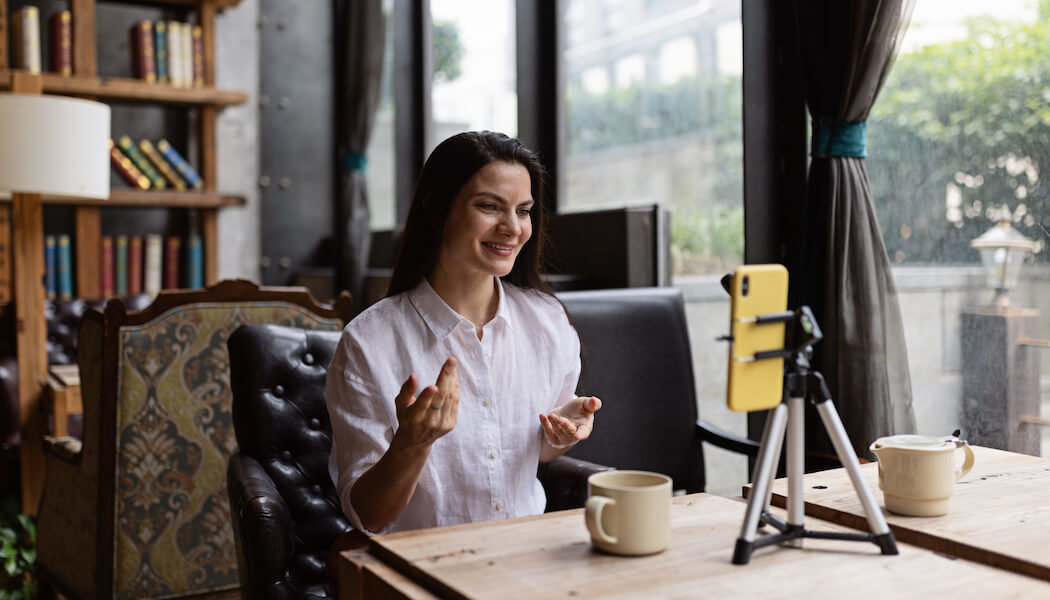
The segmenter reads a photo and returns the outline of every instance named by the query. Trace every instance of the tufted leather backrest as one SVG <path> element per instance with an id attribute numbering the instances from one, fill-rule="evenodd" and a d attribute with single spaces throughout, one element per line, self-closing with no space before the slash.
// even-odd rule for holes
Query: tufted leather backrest
<path id="1" fill-rule="evenodd" d="M 580 335 L 583 349 L 583 372 L 577 394 L 583 396 L 597 395 L 604 403 L 597 415 L 595 429 L 589 439 L 567 453 L 573 457 L 622 469 L 643 469 L 667 474 L 674 479 L 674 487 L 692 492 L 704 491 L 704 478 L 702 450 L 696 434 L 697 411 L 691 353 L 681 291 L 675 288 L 631 288 L 566 292 L 558 294 Z"/>
<path id="2" fill-rule="evenodd" d="M 326 555 L 334 539 L 351 527 L 342 513 L 327 467 L 331 444 L 331 427 L 325 402 L 325 375 L 341 333 L 313 331 L 281 326 L 252 324 L 239 327 L 228 339 L 233 397 L 233 418 L 239 453 L 230 460 L 228 483 L 243 594 L 249 598 L 282 598 L 328 595 L 324 573 Z"/>

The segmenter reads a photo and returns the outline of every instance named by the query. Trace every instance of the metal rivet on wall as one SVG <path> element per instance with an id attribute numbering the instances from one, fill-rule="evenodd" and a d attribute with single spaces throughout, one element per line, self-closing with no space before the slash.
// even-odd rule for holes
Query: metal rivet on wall
<path id="1" fill-rule="evenodd" d="M 265 188 L 269 186 L 270 182 L 270 178 L 266 175 L 262 175 L 259 179 L 258 183 L 260 187 Z"/>
<path id="2" fill-rule="evenodd" d="M 263 269 L 268 269 L 271 265 L 271 259 L 267 256 L 262 256 L 260 259 L 260 267 Z"/>
<path id="3" fill-rule="evenodd" d="M 290 178 L 286 177 L 282 177 L 279 182 L 279 185 L 281 189 L 287 189 L 291 186 L 291 182 Z"/>
<path id="4" fill-rule="evenodd" d="M 280 30 L 284 30 L 287 26 L 287 19 L 281 18 L 277 23 L 277 29 Z"/>
<path id="5" fill-rule="evenodd" d="M 261 108 L 265 108 L 269 105 L 270 99 L 268 95 L 264 94 L 260 96 L 259 101 L 259 105 Z"/>
<path id="6" fill-rule="evenodd" d="M 290 104 L 290 99 L 287 97 L 281 97 L 278 103 L 278 107 L 283 110 L 283 109 L 287 108 Z"/>
<path id="7" fill-rule="evenodd" d="M 265 27 L 268 23 L 269 19 L 266 15 L 261 15 L 258 20 L 257 25 L 257 27 L 261 29 L 261 28 Z"/>
<path id="8" fill-rule="evenodd" d="M 279 259 L 279 265 L 282 270 L 286 270 L 290 269 L 292 265 L 292 260 L 286 256 Z"/>

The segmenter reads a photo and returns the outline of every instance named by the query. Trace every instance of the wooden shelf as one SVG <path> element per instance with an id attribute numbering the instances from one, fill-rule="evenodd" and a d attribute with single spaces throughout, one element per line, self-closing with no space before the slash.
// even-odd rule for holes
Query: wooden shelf
<path id="1" fill-rule="evenodd" d="M 109 3 L 132 4 L 132 5 L 149 6 L 176 7 L 196 8 L 203 4 L 204 0 L 104 0 Z M 238 5 L 241 0 L 211 0 L 211 3 L 220 9 L 232 7 Z"/>
<path id="2" fill-rule="evenodd" d="M 43 93 L 49 94 L 96 98 L 102 100 L 156 104 L 160 103 L 182 105 L 214 106 L 219 107 L 237 105 L 245 103 L 248 97 L 246 92 L 205 87 L 199 88 L 178 88 L 164 84 L 150 83 L 137 79 L 96 77 L 66 77 L 51 73 L 42 73 Z M 9 90 L 11 86 L 11 71 L 0 71 L 0 90 Z"/>
<path id="3" fill-rule="evenodd" d="M 113 188 L 109 200 L 102 200 L 56 196 L 43 196 L 42 201 L 47 204 L 106 207 L 176 208 L 218 208 L 232 206 L 244 206 L 245 197 L 214 192 L 185 192 L 161 190 L 136 190 L 128 188 Z M 0 190 L 0 203 L 11 203 L 11 195 Z"/>

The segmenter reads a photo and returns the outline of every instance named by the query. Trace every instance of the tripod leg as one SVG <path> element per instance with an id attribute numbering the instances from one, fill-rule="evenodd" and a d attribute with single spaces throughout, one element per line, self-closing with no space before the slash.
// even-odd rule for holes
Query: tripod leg
<path id="1" fill-rule="evenodd" d="M 803 396 L 789 397 L 788 410 L 787 460 L 788 493 L 787 504 L 787 523 L 790 529 L 802 529 L 804 525 L 804 456 L 805 452 L 804 437 L 805 404 Z M 795 547 L 802 547 L 802 538 L 796 538 L 787 543 Z"/>
<path id="2" fill-rule="evenodd" d="M 860 473 L 860 465 L 836 410 L 829 398 L 817 403 L 816 406 L 827 432 L 835 448 L 838 457 L 849 474 L 852 484 L 860 499 L 866 514 L 870 530 L 874 534 L 883 554 L 898 554 L 893 536 L 875 498 Z"/>
<path id="3" fill-rule="evenodd" d="M 760 448 L 760 452 L 752 480 L 752 488 L 739 538 L 736 543 L 733 559 L 733 564 L 746 564 L 749 560 L 761 514 L 767 507 L 766 500 L 771 481 L 771 476 L 775 467 L 773 456 L 779 454 L 779 448 L 783 442 L 788 408 L 782 403 L 775 408 L 767 421 Z"/>

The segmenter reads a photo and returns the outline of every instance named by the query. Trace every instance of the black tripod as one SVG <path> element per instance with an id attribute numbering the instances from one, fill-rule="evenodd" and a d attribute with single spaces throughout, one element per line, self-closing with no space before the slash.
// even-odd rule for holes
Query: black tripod
<path id="1" fill-rule="evenodd" d="M 786 542 L 799 548 L 803 537 L 874 542 L 884 554 L 898 554 L 895 540 L 875 499 L 860 474 L 858 460 L 832 401 L 822 375 L 809 367 L 813 344 L 822 339 L 822 334 L 808 306 L 804 306 L 797 310 L 754 317 L 756 323 L 788 322 L 784 349 L 759 352 L 746 360 L 757 360 L 783 357 L 785 361 L 784 400 L 773 410 L 767 420 L 752 480 L 752 487 L 740 535 L 737 540 L 732 561 L 736 564 L 747 564 L 754 549 Z M 804 400 L 815 405 L 840 461 L 846 469 L 863 506 L 872 533 L 844 533 L 807 530 L 804 526 L 803 476 L 804 472 Z M 788 478 L 787 521 L 783 521 L 769 511 L 771 488 L 787 429 L 791 432 L 787 437 L 787 474 Z M 760 522 L 776 529 L 780 532 L 757 537 Z"/>

